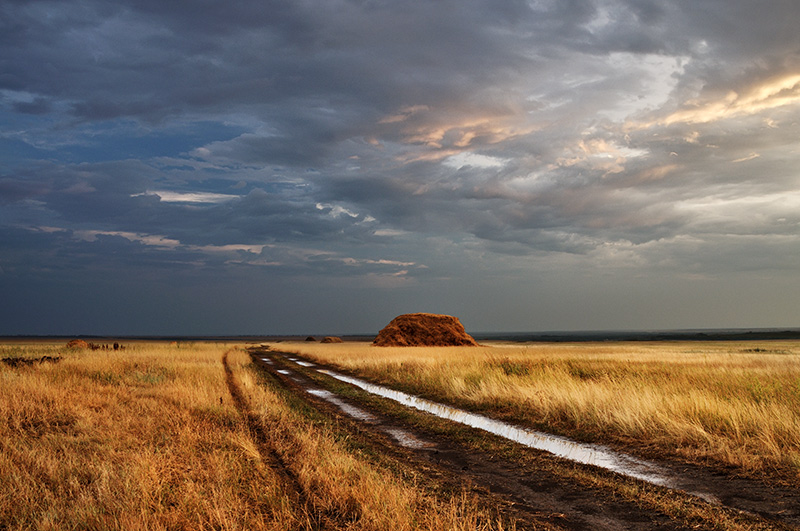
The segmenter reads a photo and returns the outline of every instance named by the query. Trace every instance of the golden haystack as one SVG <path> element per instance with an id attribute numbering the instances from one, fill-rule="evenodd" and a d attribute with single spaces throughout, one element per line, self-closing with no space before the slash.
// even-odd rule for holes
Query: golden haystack
<path id="1" fill-rule="evenodd" d="M 378 335 L 372 343 L 377 346 L 477 346 L 477 342 L 467 333 L 457 317 L 446 315 L 423 313 L 414 313 L 401 315 L 392 320 Z"/>
<path id="2" fill-rule="evenodd" d="M 78 339 L 75 339 L 68 342 L 67 345 L 68 348 L 79 349 L 88 349 L 89 345 L 86 341 Z"/>

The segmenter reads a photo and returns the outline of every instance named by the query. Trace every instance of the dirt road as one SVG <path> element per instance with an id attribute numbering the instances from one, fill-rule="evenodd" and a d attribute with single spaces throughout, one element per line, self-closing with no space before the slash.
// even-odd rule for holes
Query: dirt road
<path id="1" fill-rule="evenodd" d="M 735 476 L 731 471 L 712 470 L 681 463 L 658 463 L 680 480 L 680 489 L 670 489 L 556 457 L 542 451 L 522 447 L 518 444 L 375 397 L 324 374 L 320 369 L 333 369 L 264 347 L 248 349 L 255 364 L 274 376 L 281 384 L 325 414 L 339 418 L 343 430 L 385 457 L 412 467 L 433 482 L 455 489 L 466 488 L 479 495 L 483 502 L 496 507 L 507 516 L 516 520 L 518 529 L 602 530 L 700 529 L 800 529 L 800 491 Z M 704 493 L 700 498 L 690 492 Z"/>

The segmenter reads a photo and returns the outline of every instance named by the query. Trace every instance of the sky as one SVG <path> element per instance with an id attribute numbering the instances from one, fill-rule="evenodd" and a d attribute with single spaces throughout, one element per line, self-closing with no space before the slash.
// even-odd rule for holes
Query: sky
<path id="1" fill-rule="evenodd" d="M 420 311 L 456 315 L 470 332 L 800 327 L 800 3 L 792 0 L 253 0 L 3 0 L 0 14 L 0 335 L 231 335 L 376 333 L 398 314 Z"/>

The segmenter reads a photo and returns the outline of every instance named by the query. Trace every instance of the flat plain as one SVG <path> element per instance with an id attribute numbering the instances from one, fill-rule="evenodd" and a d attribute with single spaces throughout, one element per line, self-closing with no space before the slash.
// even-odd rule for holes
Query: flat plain
<path id="1" fill-rule="evenodd" d="M 333 425 L 262 381 L 245 350 L 235 344 L 199 343 L 126 343 L 121 350 L 66 349 L 63 344 L 9 343 L 0 346 L 0 358 L 38 360 L 33 363 L 0 363 L 0 529 L 376 529 L 504 529 L 495 514 L 478 508 L 462 493 L 438 493 L 418 487 L 413 474 L 381 469 L 338 433 Z"/>
<path id="2" fill-rule="evenodd" d="M 765 341 L 761 342 L 672 342 L 572 343 L 492 343 L 479 347 L 373 347 L 367 343 L 335 345 L 295 343 L 279 345 L 282 350 L 300 353 L 313 360 L 334 365 L 375 382 L 418 395 L 584 441 L 609 443 L 649 457 L 675 457 L 702 464 L 737 468 L 741 473 L 756 476 L 767 475 L 800 488 L 800 341 Z"/>
<path id="3" fill-rule="evenodd" d="M 797 529 L 800 521 L 800 342 L 702 342 L 531 344 L 494 343 L 474 348 L 386 348 L 363 343 L 326 344 L 281 342 L 267 345 L 200 342 L 133 342 L 118 350 L 67 349 L 62 341 L 0 344 L 0 358 L 29 359 L 33 363 L 0 363 L 0 529 L 9 529 L 671 529 Z M 734 493 L 717 504 L 565 462 L 372 398 L 297 361 L 303 360 L 406 392 L 534 429 L 603 445 L 679 469 L 701 483 L 716 483 Z M 409 431 L 430 443 L 423 448 L 406 448 L 378 430 L 379 423 Z M 358 422 L 340 411 L 343 400 L 382 421 Z M 318 398 L 324 392 L 338 396 L 338 407 Z M 740 500 L 742 491 L 752 492 L 752 500 Z"/>

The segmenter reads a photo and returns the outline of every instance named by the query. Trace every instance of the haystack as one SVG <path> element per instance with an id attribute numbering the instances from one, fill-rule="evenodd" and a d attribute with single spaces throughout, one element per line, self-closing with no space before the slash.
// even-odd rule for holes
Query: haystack
<path id="1" fill-rule="evenodd" d="M 332 336 L 325 336 L 321 342 L 322 343 L 343 343 L 343 341 L 340 337 Z"/>
<path id="2" fill-rule="evenodd" d="M 89 345 L 86 341 L 78 339 L 74 339 L 74 340 L 69 341 L 66 346 L 69 348 L 80 349 L 88 349 Z"/>
<path id="3" fill-rule="evenodd" d="M 477 342 L 467 333 L 458 318 L 452 316 L 426 313 L 415 313 L 401 315 L 392 320 L 385 328 L 381 330 L 373 342 L 374 346 L 478 346 Z"/>

